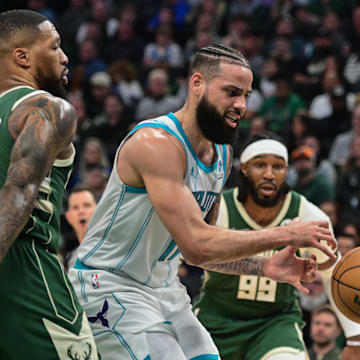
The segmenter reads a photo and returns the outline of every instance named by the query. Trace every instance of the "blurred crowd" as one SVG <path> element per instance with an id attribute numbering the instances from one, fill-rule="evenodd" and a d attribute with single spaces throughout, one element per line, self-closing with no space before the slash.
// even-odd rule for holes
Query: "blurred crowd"
<path id="1" fill-rule="evenodd" d="M 234 147 L 234 166 L 226 187 L 236 186 L 239 163 L 239 148 L 248 135 L 268 129 L 281 135 L 288 145 L 290 156 L 289 185 L 321 208 L 331 219 L 342 254 L 359 245 L 360 211 L 360 0 L 150 0 L 27 0 L 18 6 L 38 11 L 53 21 L 62 37 L 62 47 L 69 58 L 70 80 L 68 87 L 68 99 L 75 108 L 78 118 L 78 127 L 75 141 L 77 159 L 68 190 L 86 187 L 99 200 L 105 187 L 118 145 L 126 135 L 139 121 L 178 110 L 183 105 L 187 91 L 186 84 L 187 68 L 197 49 L 215 42 L 239 49 L 249 59 L 254 75 L 253 91 L 248 100 L 248 110 L 239 130 L 239 141 Z M 301 298 L 301 304 L 306 313 L 327 301 L 319 280 L 310 285 L 312 298 Z M 183 264 L 180 274 L 192 297 L 198 293 L 201 271 Z M 78 244 L 72 226 L 64 220 L 64 256 Z"/>

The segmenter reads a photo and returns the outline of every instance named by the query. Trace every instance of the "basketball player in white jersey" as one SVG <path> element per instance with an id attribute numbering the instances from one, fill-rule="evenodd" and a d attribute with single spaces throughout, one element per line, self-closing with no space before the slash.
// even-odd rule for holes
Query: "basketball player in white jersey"
<path id="1" fill-rule="evenodd" d="M 257 231 L 235 231 L 208 225 L 205 220 L 216 216 L 220 194 L 231 165 L 231 153 L 229 145 L 235 137 L 238 125 L 246 110 L 246 98 L 252 90 L 252 73 L 247 60 L 238 51 L 218 45 L 213 45 L 199 50 L 190 68 L 187 102 L 179 111 L 142 122 L 132 130 L 120 146 L 116 155 L 114 168 L 102 198 L 89 224 L 87 234 L 78 251 L 79 257 L 70 275 L 77 293 L 87 313 L 98 348 L 103 359 L 202 360 L 219 359 L 218 352 L 208 333 L 191 312 L 190 300 L 177 276 L 180 252 L 188 263 L 204 267 L 208 265 L 221 271 L 236 274 L 262 274 L 280 281 L 288 281 L 301 290 L 306 291 L 299 281 L 313 279 L 315 272 L 315 260 L 287 256 L 287 266 L 280 265 L 286 255 L 282 252 L 267 261 L 250 255 L 287 245 L 295 247 L 316 247 L 334 259 L 331 247 L 335 247 L 335 241 L 326 221 L 308 222 L 295 222 L 286 227 Z"/>

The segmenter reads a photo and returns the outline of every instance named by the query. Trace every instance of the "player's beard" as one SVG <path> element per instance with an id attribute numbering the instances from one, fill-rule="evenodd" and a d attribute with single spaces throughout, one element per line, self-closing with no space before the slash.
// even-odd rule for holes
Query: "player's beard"
<path id="1" fill-rule="evenodd" d="M 59 97 L 65 99 L 67 99 L 67 93 L 63 84 L 62 81 L 58 82 L 52 81 L 47 81 L 44 85 L 42 89 L 48 92 L 54 96 Z"/>
<path id="2" fill-rule="evenodd" d="M 287 185 L 284 181 L 278 189 L 277 193 L 272 197 L 260 197 L 253 181 L 247 177 L 245 179 L 245 183 L 248 189 L 249 189 L 249 193 L 252 198 L 257 205 L 268 208 L 268 207 L 272 207 L 278 204 L 283 195 L 285 195 L 285 194 L 287 190 Z"/>
<path id="3" fill-rule="evenodd" d="M 205 137 L 209 140 L 214 143 L 221 144 L 232 144 L 236 141 L 237 137 L 237 128 L 234 129 L 227 125 L 224 115 L 221 115 L 214 105 L 210 104 L 205 95 L 203 96 L 198 105 L 196 109 L 196 113 L 197 123 L 201 131 Z"/>

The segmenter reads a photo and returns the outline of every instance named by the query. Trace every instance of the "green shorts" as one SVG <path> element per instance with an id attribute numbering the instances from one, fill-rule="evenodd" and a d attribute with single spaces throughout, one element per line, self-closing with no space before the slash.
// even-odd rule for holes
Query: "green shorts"
<path id="1" fill-rule="evenodd" d="M 0 266 L 0 359 L 9 360 L 23 360 L 33 358 L 39 360 L 53 360 L 77 358 L 92 360 L 98 359 L 96 348 L 87 319 L 57 256 L 47 251 L 43 245 L 37 245 L 33 242 L 17 241 L 11 247 Z"/>
<path id="2" fill-rule="evenodd" d="M 199 305 L 195 305 L 195 312 L 198 318 L 210 333 L 220 353 L 222 360 L 260 360 L 267 354 L 277 348 L 290 348 L 296 351 L 307 351 L 303 342 L 301 330 L 304 324 L 301 317 L 301 313 L 296 305 L 286 313 L 273 315 L 268 317 L 248 320 L 234 320 L 227 317 L 218 312 L 216 308 L 208 298 L 203 296 Z"/>

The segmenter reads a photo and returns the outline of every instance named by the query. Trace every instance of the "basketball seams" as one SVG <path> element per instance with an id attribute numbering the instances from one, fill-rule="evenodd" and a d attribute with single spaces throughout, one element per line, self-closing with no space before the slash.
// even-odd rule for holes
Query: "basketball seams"
<path id="1" fill-rule="evenodd" d="M 358 286 L 357 279 L 357 273 L 360 266 L 360 248 L 355 248 L 346 254 L 336 265 L 331 277 L 331 291 L 335 303 L 341 312 L 348 318 L 359 323 L 360 323 L 360 312 L 358 307 L 355 302 L 354 297 L 356 295 L 360 296 L 360 288 L 354 287 Z M 353 283 L 356 285 L 354 286 L 343 281 L 345 276 L 347 276 L 347 282 Z"/>

